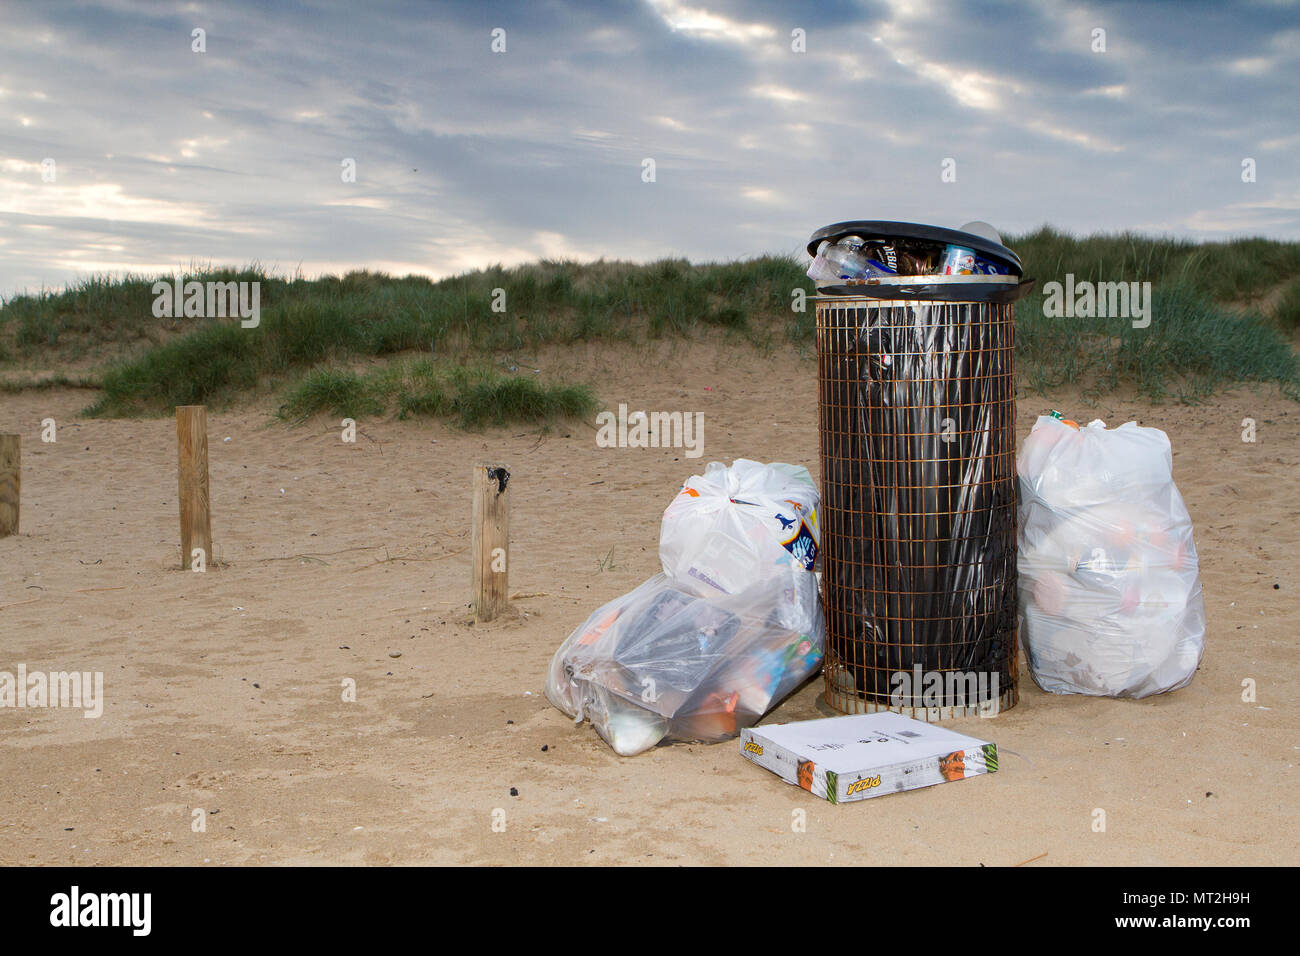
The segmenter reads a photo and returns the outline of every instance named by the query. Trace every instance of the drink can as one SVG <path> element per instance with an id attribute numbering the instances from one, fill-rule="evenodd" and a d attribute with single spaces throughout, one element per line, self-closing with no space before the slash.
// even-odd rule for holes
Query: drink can
<path id="1" fill-rule="evenodd" d="M 947 245 L 941 259 L 938 274 L 949 275 L 971 275 L 976 273 L 976 255 L 972 249 L 955 245 Z"/>

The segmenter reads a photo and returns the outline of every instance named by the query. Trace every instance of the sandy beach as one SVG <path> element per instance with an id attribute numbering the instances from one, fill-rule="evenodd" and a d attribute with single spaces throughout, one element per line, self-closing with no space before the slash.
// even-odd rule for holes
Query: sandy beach
<path id="1" fill-rule="evenodd" d="M 437 421 L 360 420 L 356 444 L 341 442 L 339 422 L 320 417 L 293 428 L 270 418 L 268 398 L 210 414 L 212 517 L 217 566 L 201 574 L 180 571 L 174 420 L 80 420 L 92 391 L 27 391 L 0 397 L 0 431 L 23 434 L 22 533 L 0 541 L 0 669 L 103 671 L 103 717 L 63 709 L 0 710 L 0 864 L 979 864 L 1296 865 L 1300 606 L 1300 407 L 1271 390 L 1236 389 L 1201 405 L 1153 405 L 1116 395 L 1089 408 L 1077 395 L 1020 395 L 1017 424 L 1022 439 L 1037 415 L 1056 407 L 1077 420 L 1138 421 L 1170 433 L 1178 485 L 1193 517 L 1209 624 L 1205 659 L 1188 689 L 1140 701 L 1045 695 L 1022 671 L 1018 706 L 992 719 L 955 721 L 952 728 L 995 741 L 1003 752 L 999 773 L 848 806 L 829 805 L 744 761 L 735 743 L 665 746 L 626 760 L 549 705 L 542 694 L 544 669 L 558 644 L 594 609 L 657 571 L 659 516 L 684 479 L 712 460 L 786 460 L 818 472 L 815 365 L 809 357 L 713 342 L 619 349 L 587 344 L 537 358 L 546 373 L 589 381 L 606 406 L 704 412 L 704 457 L 688 460 L 680 449 L 598 449 L 593 422 L 470 433 Z M 502 461 L 512 472 L 511 612 L 484 626 L 470 619 L 469 469 L 476 459 Z M 768 716 L 768 722 L 821 717 L 819 675 Z M 40 442 L 41 420 L 58 422 L 57 443 Z M 807 810 L 807 832 L 792 832 L 792 810 Z M 1244 418 L 1256 420 L 1256 442 L 1242 442 Z M 356 702 L 342 700 L 344 680 L 355 680 Z M 192 829 L 195 808 L 206 811 L 206 831 Z M 1257 700 L 1242 701 L 1244 680 L 1254 680 Z M 1096 808 L 1106 811 L 1106 832 L 1093 831 Z"/>

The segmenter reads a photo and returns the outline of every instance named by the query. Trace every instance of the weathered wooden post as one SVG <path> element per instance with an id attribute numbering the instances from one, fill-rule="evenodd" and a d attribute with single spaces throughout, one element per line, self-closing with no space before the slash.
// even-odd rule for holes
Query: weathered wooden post
<path id="1" fill-rule="evenodd" d="M 206 406 L 176 406 L 176 415 L 178 450 L 178 487 L 181 533 L 182 569 L 187 570 L 205 570 L 212 559 L 212 539 L 210 515 L 207 426 Z"/>
<path id="2" fill-rule="evenodd" d="M 473 606 L 477 621 L 490 621 L 508 606 L 508 562 L 509 532 L 508 471 L 504 466 L 479 463 L 473 467 L 472 568 Z"/>
<path id="3" fill-rule="evenodd" d="M 0 439 L 0 538 L 19 533 L 21 473 L 21 436 L 17 434 L 1 434 Z"/>

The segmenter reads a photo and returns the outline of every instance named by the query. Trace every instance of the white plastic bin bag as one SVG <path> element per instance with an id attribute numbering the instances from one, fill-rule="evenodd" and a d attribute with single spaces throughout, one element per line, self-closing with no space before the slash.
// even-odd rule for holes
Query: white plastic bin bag
<path id="1" fill-rule="evenodd" d="M 704 476 L 693 476 L 666 511 L 661 528 L 661 556 L 665 569 L 631 592 L 597 609 L 562 645 L 551 660 L 545 691 L 552 704 L 580 722 L 586 718 L 617 753 L 628 757 L 668 740 L 722 741 L 751 725 L 817 670 L 824 654 L 825 630 L 814 566 L 818 539 L 816 490 L 804 469 L 739 460 L 730 468 L 711 462 Z"/>
<path id="2" fill-rule="evenodd" d="M 1017 457 L 1020 489 L 1018 545 L 1020 629 L 1032 677 L 1046 692 L 1139 698 L 1184 687 L 1191 681 L 1203 653 L 1205 634 L 1204 606 L 1190 516 L 1173 481 L 1170 442 L 1163 431 L 1130 422 L 1111 430 L 1099 419 L 1082 428 L 1051 416 L 1040 416 Z"/>
<path id="3" fill-rule="evenodd" d="M 709 463 L 704 474 L 691 477 L 664 513 L 661 526 L 660 557 L 664 573 L 703 596 L 737 593 L 762 581 L 787 582 L 795 567 L 810 571 L 815 569 L 820 535 L 817 520 L 818 493 L 806 468 L 778 463 L 770 465 L 739 458 L 729 468 L 718 462 Z"/>

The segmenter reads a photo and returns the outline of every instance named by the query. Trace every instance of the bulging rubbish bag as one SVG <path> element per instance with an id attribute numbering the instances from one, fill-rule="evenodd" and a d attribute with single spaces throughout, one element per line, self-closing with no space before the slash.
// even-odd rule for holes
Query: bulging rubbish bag
<path id="1" fill-rule="evenodd" d="M 737 594 L 704 598 L 659 573 L 633 591 L 602 606 L 563 644 L 552 660 L 545 692 L 555 706 L 579 720 L 588 718 L 602 738 L 620 755 L 635 755 L 664 740 L 719 741 L 735 735 L 758 720 L 773 705 L 817 670 L 825 642 L 816 600 L 798 605 L 817 592 L 773 591 L 767 585 Z M 806 630 L 791 628 L 786 622 L 802 615 Z"/>
<path id="2" fill-rule="evenodd" d="M 718 741 L 737 735 L 818 670 L 824 652 L 825 630 L 815 573 L 817 492 L 805 470 L 738 460 L 731 470 L 712 462 L 704 477 L 694 476 L 664 515 L 660 548 L 665 571 L 598 609 L 561 645 L 550 663 L 545 693 L 553 705 L 578 720 L 589 719 L 601 737 L 618 753 L 628 757 L 670 740 Z M 758 493 L 762 489 L 792 491 L 788 500 Z M 747 487 L 749 497 L 732 500 L 728 492 Z M 808 546 L 794 544 L 804 534 L 812 540 Z M 679 506 L 685 496 L 693 507 Z"/>
<path id="3" fill-rule="evenodd" d="M 1170 443 L 1164 432 L 1130 422 L 1109 431 L 1099 419 L 1082 428 L 1051 416 L 1041 416 L 1023 445 L 1017 463 L 1020 482 L 1019 529 L 1019 608 L 1021 631 L 1031 673 L 1040 687 L 1049 692 L 1140 698 L 1184 687 L 1191 681 L 1203 653 L 1205 634 L 1204 606 L 1190 516 L 1173 481 Z"/>
<path id="4" fill-rule="evenodd" d="M 818 493 L 806 468 L 778 463 L 769 465 L 738 458 L 730 468 L 717 461 L 708 465 L 703 476 L 692 476 L 663 514 L 660 539 L 660 556 L 664 573 L 704 596 L 734 594 L 767 579 L 779 585 L 792 575 L 792 564 L 812 572 L 816 563 L 820 533 L 817 522 Z"/>

